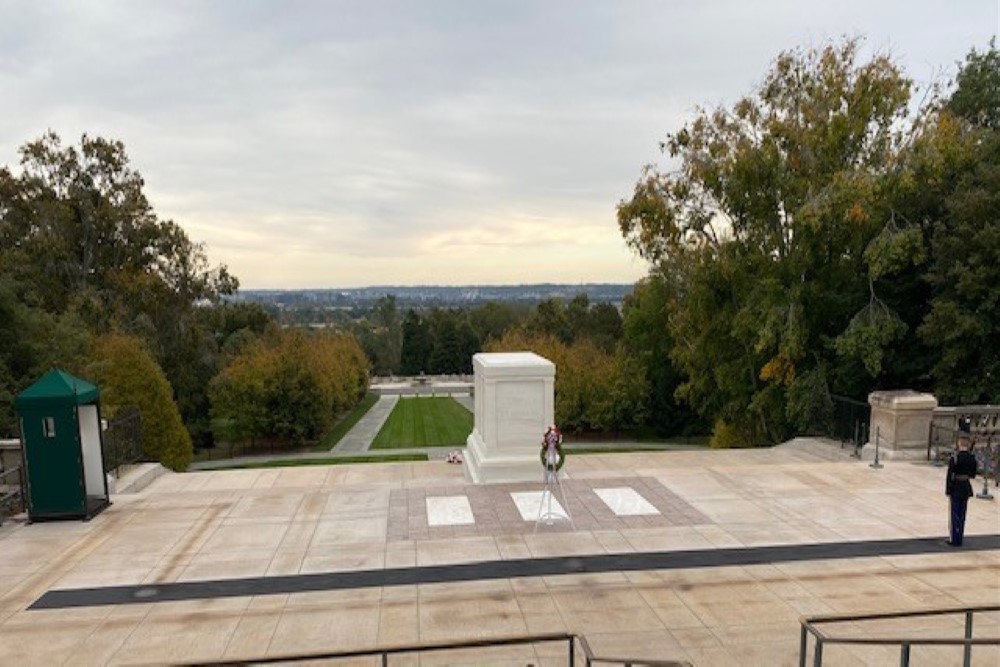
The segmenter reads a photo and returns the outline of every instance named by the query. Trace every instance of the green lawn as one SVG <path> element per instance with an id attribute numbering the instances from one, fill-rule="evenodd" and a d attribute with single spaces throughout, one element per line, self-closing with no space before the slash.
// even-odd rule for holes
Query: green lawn
<path id="1" fill-rule="evenodd" d="M 369 391 L 359 404 L 350 411 L 331 428 L 313 448 L 313 451 L 330 451 L 343 437 L 370 409 L 378 400 L 379 396 Z"/>
<path id="2" fill-rule="evenodd" d="M 275 459 L 266 461 L 258 461 L 218 468 L 213 470 L 230 469 L 246 469 L 326 465 L 336 465 L 366 463 L 373 463 L 419 461 L 428 461 L 427 454 L 389 454 L 387 455 L 368 455 L 348 456 L 332 458 Z"/>
<path id="3" fill-rule="evenodd" d="M 461 405 L 450 397 L 401 397 L 372 444 L 372 449 L 392 449 L 416 447 L 460 446 L 464 444 L 473 427 L 473 415 Z"/>

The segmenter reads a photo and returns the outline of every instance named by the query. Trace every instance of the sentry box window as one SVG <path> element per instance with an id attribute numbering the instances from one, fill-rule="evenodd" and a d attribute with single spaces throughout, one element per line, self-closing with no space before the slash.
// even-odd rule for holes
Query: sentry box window
<path id="1" fill-rule="evenodd" d="M 55 438 L 55 421 L 54 417 L 44 417 L 43 420 L 43 431 L 44 437 L 49 438 Z"/>

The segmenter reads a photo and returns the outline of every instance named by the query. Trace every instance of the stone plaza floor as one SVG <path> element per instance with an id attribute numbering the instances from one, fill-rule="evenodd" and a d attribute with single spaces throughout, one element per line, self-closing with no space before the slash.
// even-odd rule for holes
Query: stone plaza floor
<path id="1" fill-rule="evenodd" d="M 0 528 L 0 665 L 150 664 L 238 659 L 565 631 L 584 634 L 596 652 L 634 658 L 687 660 L 696 665 L 797 665 L 801 614 L 847 614 L 1000 603 L 1000 548 L 982 548 L 984 537 L 1000 534 L 999 501 L 970 500 L 966 534 L 979 548 L 951 549 L 940 544 L 948 531 L 942 469 L 919 463 L 888 462 L 878 471 L 859 461 L 829 461 L 787 445 L 772 450 L 655 452 L 570 456 L 561 496 L 574 520 L 536 524 L 541 484 L 467 485 L 460 467 L 437 462 L 327 466 L 166 474 L 140 493 L 114 496 L 112 506 L 90 522 L 6 523 Z M 563 646 L 539 646 L 425 656 L 419 664 L 565 665 Z M 851 634 L 962 637 L 960 616 L 848 625 Z M 827 646 L 824 665 L 898 665 L 898 649 Z M 515 575 L 453 581 L 427 578 L 474 564 L 486 574 L 500 562 L 521 566 Z M 960 648 L 915 649 L 913 665 L 961 664 Z M 593 571 L 533 575 L 532 564 L 555 564 L 605 563 Z M 1000 613 L 976 615 L 976 636 L 1000 637 Z M 975 648 L 972 664 L 1000 665 L 1000 647 Z M 400 570 L 411 583 L 380 584 L 370 574 Z M 131 598 L 129 603 L 103 603 L 101 596 L 116 591 Z M 650 569 L 612 568 L 618 562 L 654 563 Z"/>

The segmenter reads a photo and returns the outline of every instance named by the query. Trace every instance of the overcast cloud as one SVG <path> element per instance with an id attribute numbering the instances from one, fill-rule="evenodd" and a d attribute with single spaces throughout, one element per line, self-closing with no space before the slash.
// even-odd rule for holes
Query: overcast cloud
<path id="1" fill-rule="evenodd" d="M 69 144 L 84 132 L 123 140 L 159 215 L 183 226 L 193 240 L 205 242 L 211 261 L 228 265 L 246 287 L 342 287 L 381 284 L 435 284 L 634 281 L 647 270 L 623 245 L 613 214 L 616 202 L 630 193 L 643 165 L 658 160 L 657 142 L 691 116 L 694 107 L 731 102 L 759 82 L 777 52 L 801 45 L 816 46 L 845 34 L 866 36 L 868 49 L 890 50 L 918 83 L 947 79 L 971 47 L 983 48 L 998 31 L 1000 0 L 808 2 L 804 0 L 547 2 L 543 1 L 260 2 L 245 0 L 202 2 L 0 1 L 0 164 L 16 165 L 18 147 L 52 128 Z"/>

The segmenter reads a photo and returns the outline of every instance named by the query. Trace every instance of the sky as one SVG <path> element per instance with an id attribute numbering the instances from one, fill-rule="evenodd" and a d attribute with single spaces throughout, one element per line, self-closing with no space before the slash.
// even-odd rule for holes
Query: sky
<path id="1" fill-rule="evenodd" d="M 866 53 L 888 51 L 918 85 L 947 81 L 971 47 L 984 48 L 1000 28 L 1000 0 L 709 0 L 682 2 L 678 0 L 405 0 L 381 2 L 214 0 L 197 2 L 0 0 L 0 165 L 17 167 L 19 147 L 50 129 L 72 144 L 84 134 L 122 140 L 159 217 L 177 222 L 216 264 L 225 264 L 245 288 L 326 288 L 388 285 L 634 282 L 649 270 L 624 244 L 615 220 L 615 204 L 629 196 L 645 164 L 664 162 L 657 143 L 692 118 L 696 108 L 730 104 L 757 86 L 780 50 L 819 46 L 845 35 L 865 37 Z"/>

